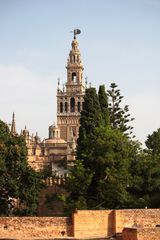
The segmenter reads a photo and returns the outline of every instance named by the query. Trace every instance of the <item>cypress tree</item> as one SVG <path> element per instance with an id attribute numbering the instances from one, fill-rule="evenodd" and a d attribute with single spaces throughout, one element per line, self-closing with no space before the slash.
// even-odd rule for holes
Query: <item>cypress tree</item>
<path id="1" fill-rule="evenodd" d="M 98 96 L 99 102 L 101 109 L 103 121 L 104 126 L 105 125 L 109 125 L 110 123 L 109 111 L 108 106 L 108 96 L 105 90 L 105 86 L 104 85 L 100 85 L 99 87 Z"/>
<path id="2" fill-rule="evenodd" d="M 86 91 L 84 99 L 84 105 L 83 110 L 81 113 L 80 123 L 81 125 L 79 129 L 79 134 L 77 150 L 77 158 L 85 160 L 89 158 L 90 155 L 92 142 L 94 141 L 95 129 L 100 126 L 102 125 L 102 118 L 101 109 L 99 103 L 98 97 L 95 88 L 87 88 Z"/>

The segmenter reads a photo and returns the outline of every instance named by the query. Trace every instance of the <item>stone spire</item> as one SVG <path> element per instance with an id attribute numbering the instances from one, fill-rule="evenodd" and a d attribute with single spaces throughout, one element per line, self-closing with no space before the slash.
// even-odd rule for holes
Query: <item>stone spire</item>
<path id="1" fill-rule="evenodd" d="M 14 135 L 16 135 L 16 129 L 15 116 L 14 112 L 13 111 L 12 120 L 11 129 L 11 133 Z"/>

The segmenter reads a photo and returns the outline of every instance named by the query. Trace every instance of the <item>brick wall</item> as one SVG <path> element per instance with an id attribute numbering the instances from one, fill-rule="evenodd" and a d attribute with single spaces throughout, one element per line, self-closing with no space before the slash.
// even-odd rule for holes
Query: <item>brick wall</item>
<path id="1" fill-rule="evenodd" d="M 123 231 L 123 240 L 138 240 L 137 237 L 137 229 L 133 228 L 124 228 Z"/>
<path id="2" fill-rule="evenodd" d="M 133 227 L 149 228 L 153 228 L 157 225 L 159 224 L 160 226 L 160 209 L 133 209 L 131 210 L 116 210 L 115 213 L 115 231 L 118 232 L 122 232 L 123 228 L 126 227 Z"/>
<path id="3" fill-rule="evenodd" d="M 64 230 L 64 236 L 72 236 L 72 226 L 71 219 L 66 217 L 40 217 L 42 218 L 34 217 L 1 217 L 0 220 L 0 238 L 22 238 L 20 239 L 28 238 L 30 239 L 34 237 L 48 238 L 51 237 L 62 237 L 62 233 Z"/>
<path id="4" fill-rule="evenodd" d="M 73 236 L 77 238 L 82 238 L 103 237 L 110 236 L 116 233 L 121 233 L 125 227 L 125 229 L 132 229 L 125 233 L 126 239 L 123 240 L 147 240 L 145 239 L 151 240 L 155 239 L 151 238 L 150 234 L 157 235 L 159 238 L 154 238 L 160 240 L 160 229 L 155 225 L 160 225 L 160 209 L 135 209 L 131 210 L 95 210 L 91 211 L 87 210 L 79 210 L 73 214 L 72 219 L 65 217 L 0 217 L 0 238 L 6 237 L 12 238 L 16 238 L 18 237 L 25 238 L 42 237 L 40 238 L 58 237 L 62 237 L 62 233 L 64 230 L 64 237 L 69 236 Z"/>
<path id="5" fill-rule="evenodd" d="M 159 240 L 160 238 L 160 229 L 158 228 L 145 228 L 141 229 L 143 228 L 138 229 L 137 227 L 137 229 L 131 228 L 124 228 L 123 233 L 123 240 L 147 240 L 145 239 L 150 240 Z"/>
<path id="6" fill-rule="evenodd" d="M 74 225 L 73 229 L 74 237 L 82 237 L 80 238 L 87 237 L 101 237 L 110 236 L 113 234 L 114 230 L 114 214 L 112 210 L 97 210 L 92 211 L 84 210 L 85 211 L 81 210 L 73 214 L 73 219 Z"/>

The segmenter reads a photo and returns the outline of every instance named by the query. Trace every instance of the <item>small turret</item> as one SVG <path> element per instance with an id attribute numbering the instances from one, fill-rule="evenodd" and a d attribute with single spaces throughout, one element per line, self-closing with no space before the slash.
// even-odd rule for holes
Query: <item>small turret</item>
<path id="1" fill-rule="evenodd" d="M 11 131 L 12 135 L 16 135 L 16 129 L 15 116 L 14 111 L 12 117 Z"/>
<path id="2" fill-rule="evenodd" d="M 55 139 L 56 137 L 56 139 L 60 138 L 60 130 L 59 129 L 55 124 L 54 122 L 53 125 L 49 126 L 49 139 Z"/>

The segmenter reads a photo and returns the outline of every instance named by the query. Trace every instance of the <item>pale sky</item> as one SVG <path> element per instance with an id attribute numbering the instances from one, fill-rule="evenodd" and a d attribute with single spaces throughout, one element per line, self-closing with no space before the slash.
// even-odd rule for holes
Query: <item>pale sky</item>
<path id="1" fill-rule="evenodd" d="M 42 139 L 48 137 L 48 126 L 52 124 L 56 119 L 56 100 L 57 78 L 60 77 L 62 83 L 66 82 L 66 69 L 65 69 L 73 35 L 70 31 L 76 28 L 80 28 L 82 32 L 78 37 L 79 45 L 84 66 L 84 76 L 88 76 L 88 80 L 93 86 L 97 87 L 101 84 L 105 84 L 107 89 L 111 82 L 115 82 L 119 87 L 124 98 L 124 103 L 130 105 L 130 113 L 135 119 L 133 124 L 136 137 L 142 144 L 146 139 L 147 135 L 160 128 L 160 112 L 159 108 L 160 96 L 160 0 L 59 0 L 0 0 L 0 119 L 6 122 L 11 122 L 12 112 L 14 111 L 16 115 L 16 124 L 18 132 L 26 125 L 29 130 L 34 133 L 37 131 Z"/>

